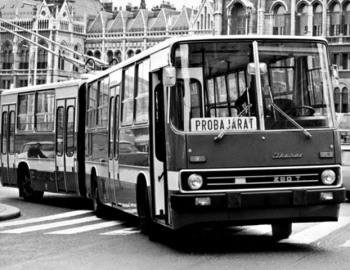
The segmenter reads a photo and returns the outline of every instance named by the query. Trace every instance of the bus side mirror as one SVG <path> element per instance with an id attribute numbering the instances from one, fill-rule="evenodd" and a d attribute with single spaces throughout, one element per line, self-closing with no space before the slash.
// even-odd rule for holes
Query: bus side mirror
<path id="1" fill-rule="evenodd" d="M 176 72 L 175 67 L 171 66 L 169 67 L 164 67 L 163 70 L 163 85 L 167 87 L 171 87 L 175 85 L 176 81 Z"/>
<path id="2" fill-rule="evenodd" d="M 248 74 L 253 75 L 255 75 L 256 71 L 255 73 L 255 67 L 256 69 L 255 62 L 254 64 L 253 62 L 248 64 L 247 69 Z M 263 75 L 267 73 L 267 64 L 265 63 L 259 63 L 260 75 Z"/>

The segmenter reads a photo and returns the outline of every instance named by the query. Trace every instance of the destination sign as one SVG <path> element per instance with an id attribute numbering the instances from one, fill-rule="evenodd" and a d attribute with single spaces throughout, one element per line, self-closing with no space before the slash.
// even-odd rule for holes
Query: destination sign
<path id="1" fill-rule="evenodd" d="M 215 131 L 226 130 L 230 131 L 253 130 L 257 130 L 256 117 L 222 117 L 220 118 L 191 118 L 191 131 Z"/>

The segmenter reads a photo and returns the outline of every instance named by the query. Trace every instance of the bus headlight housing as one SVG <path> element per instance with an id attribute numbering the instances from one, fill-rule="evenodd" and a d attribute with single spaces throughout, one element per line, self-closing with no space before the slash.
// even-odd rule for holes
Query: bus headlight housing
<path id="1" fill-rule="evenodd" d="M 334 183 L 336 179 L 336 175 L 334 171 L 332 170 L 326 170 L 324 171 L 323 171 L 321 175 L 321 179 L 323 183 L 323 184 L 328 185 L 330 185 Z"/>
<path id="2" fill-rule="evenodd" d="M 201 188 L 203 184 L 203 180 L 202 176 L 201 176 L 197 174 L 191 174 L 188 178 L 187 182 L 190 189 L 195 190 L 197 190 Z"/>

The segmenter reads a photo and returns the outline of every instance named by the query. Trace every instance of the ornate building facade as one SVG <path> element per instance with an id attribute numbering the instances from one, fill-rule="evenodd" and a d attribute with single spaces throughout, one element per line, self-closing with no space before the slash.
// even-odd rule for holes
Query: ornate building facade
<path id="1" fill-rule="evenodd" d="M 177 11 L 170 3 L 160 0 L 160 6 L 147 8 L 147 0 L 139 0 L 139 6 L 112 7 L 110 1 L 104 5 L 97 0 L 76 0 L 72 2 L 65 0 L 53 0 L 31 1 L 35 7 L 24 4 L 24 0 L 0 0 L 0 18 L 18 25 L 26 29 L 34 30 L 47 39 L 39 38 L 37 42 L 61 55 L 77 58 L 83 53 L 96 57 L 108 62 L 114 59 L 122 61 L 170 37 L 182 35 L 228 35 L 232 34 L 291 35 L 312 35 L 325 37 L 330 44 L 331 62 L 338 67 L 340 80 L 335 90 L 336 111 L 348 111 L 350 81 L 350 0 L 213 0 L 215 1 L 203 0 L 199 7 L 184 7 Z M 0 22 L 0 37 L 1 60 L 0 69 L 0 88 L 4 89 L 28 85 L 53 82 L 79 77 L 81 71 L 60 57 L 55 56 L 40 47 L 36 48 L 24 39 L 8 32 L 5 28 L 13 30 L 31 40 L 32 35 Z M 47 40 L 53 40 L 69 48 L 70 50 L 52 44 Z"/>

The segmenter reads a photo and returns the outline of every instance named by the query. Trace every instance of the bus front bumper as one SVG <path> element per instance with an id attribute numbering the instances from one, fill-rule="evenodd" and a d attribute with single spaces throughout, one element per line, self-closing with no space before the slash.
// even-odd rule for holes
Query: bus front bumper
<path id="1" fill-rule="evenodd" d="M 260 192 L 234 192 L 220 193 L 198 194 L 170 194 L 172 225 L 173 229 L 177 229 L 187 225 L 206 223 L 226 222 L 233 225 L 269 224 L 282 221 L 291 222 L 337 221 L 339 213 L 340 203 L 345 202 L 345 187 L 332 188 L 305 190 L 306 189 L 268 191 Z"/>

